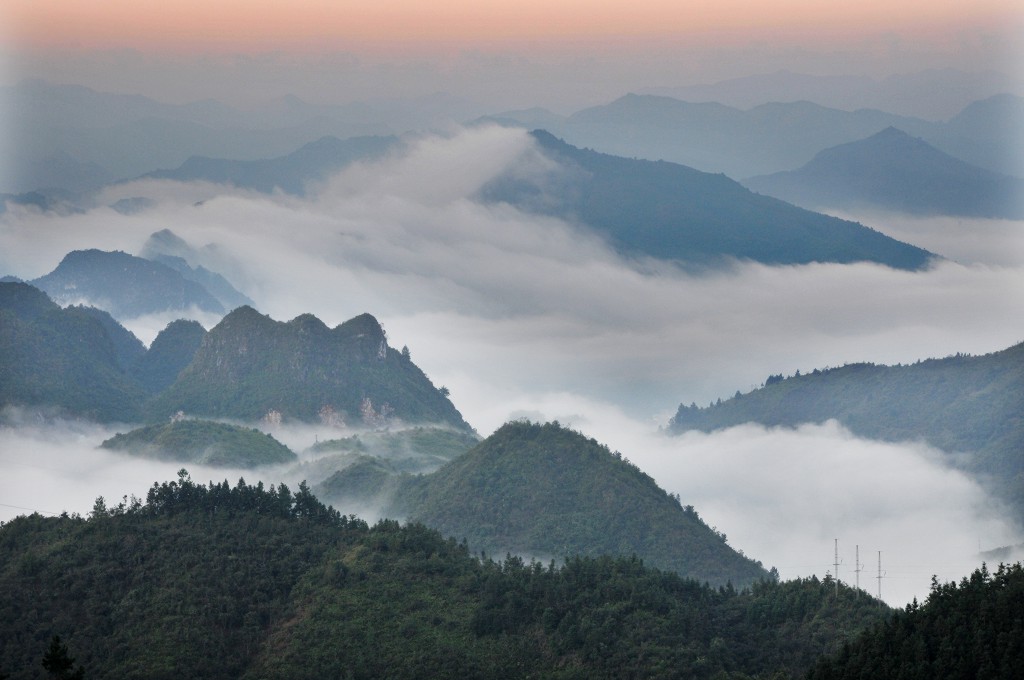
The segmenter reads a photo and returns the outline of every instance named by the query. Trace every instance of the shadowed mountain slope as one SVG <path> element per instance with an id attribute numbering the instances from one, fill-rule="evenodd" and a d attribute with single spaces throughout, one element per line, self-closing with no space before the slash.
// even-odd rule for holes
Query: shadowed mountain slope
<path id="1" fill-rule="evenodd" d="M 696 265 L 719 265 L 734 259 L 746 259 L 769 264 L 870 261 L 910 270 L 926 267 L 932 256 L 927 251 L 895 240 L 862 225 L 808 211 L 770 197 L 755 194 L 723 175 L 713 175 L 672 163 L 631 160 L 574 147 L 541 130 L 532 133 L 544 155 L 556 163 L 555 168 L 531 174 L 511 172 L 491 182 L 481 193 L 486 200 L 507 202 L 520 208 L 577 221 L 603 235 L 614 246 L 625 253 L 673 260 Z"/>

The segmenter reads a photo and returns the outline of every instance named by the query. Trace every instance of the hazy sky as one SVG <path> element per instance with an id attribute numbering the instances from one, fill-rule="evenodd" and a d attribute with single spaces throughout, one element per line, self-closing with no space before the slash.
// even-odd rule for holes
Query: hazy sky
<path id="1" fill-rule="evenodd" d="M 656 0 L 589 2 L 582 0 L 491 2 L 394 0 L 390 2 L 307 0 L 132 1 L 124 0 L 7 0 L 0 9 L 0 36 L 4 66 L 0 82 L 32 77 L 84 84 L 100 90 L 141 93 L 173 102 L 215 97 L 242 104 L 291 93 L 313 102 L 343 102 L 376 97 L 409 97 L 444 91 L 492 106 L 546 106 L 567 112 L 647 87 L 688 85 L 783 69 L 822 74 L 861 74 L 879 77 L 931 68 L 1018 71 L 1024 11 L 1016 0 L 928 0 L 837 2 L 806 0 L 725 0 L 715 3 Z"/>

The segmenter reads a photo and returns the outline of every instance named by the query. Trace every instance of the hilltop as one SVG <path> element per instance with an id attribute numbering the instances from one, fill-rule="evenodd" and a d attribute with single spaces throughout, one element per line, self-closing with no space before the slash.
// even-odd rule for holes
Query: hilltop
<path id="1" fill-rule="evenodd" d="M 509 553 L 547 559 L 577 555 L 638 555 L 647 564 L 715 585 L 744 585 L 769 577 L 762 565 L 730 548 L 725 537 L 709 528 L 692 508 L 658 487 L 654 480 L 629 462 L 596 441 L 553 423 L 543 425 L 512 421 L 467 452 L 431 474 L 402 477 L 400 486 L 383 468 L 366 464 L 340 472 L 322 486 L 327 499 L 341 502 L 345 490 L 354 488 L 353 475 L 363 483 L 393 488 L 394 499 L 385 514 L 423 523 L 445 534 L 467 539 L 471 548 L 500 556 Z"/>
<path id="2" fill-rule="evenodd" d="M 148 404 L 150 419 L 161 420 L 180 410 L 197 416 L 254 421 L 275 414 L 280 418 L 314 422 L 333 417 L 378 428 L 393 419 L 409 423 L 426 422 L 470 429 L 454 406 L 404 354 L 388 346 L 384 330 L 373 316 L 364 313 L 331 329 L 313 315 L 305 314 L 287 322 L 278 322 L 245 305 L 228 314 L 206 334 L 190 364 L 179 375 L 175 382 Z"/>

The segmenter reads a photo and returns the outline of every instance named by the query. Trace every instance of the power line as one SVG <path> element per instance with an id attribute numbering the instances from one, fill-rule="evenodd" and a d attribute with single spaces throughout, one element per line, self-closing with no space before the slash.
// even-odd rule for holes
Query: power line
<path id="1" fill-rule="evenodd" d="M 3 503 L 0 503 L 0 506 L 5 507 L 39 513 L 42 514 L 57 515 L 61 514 L 55 512 L 39 510 L 37 509 Z"/>

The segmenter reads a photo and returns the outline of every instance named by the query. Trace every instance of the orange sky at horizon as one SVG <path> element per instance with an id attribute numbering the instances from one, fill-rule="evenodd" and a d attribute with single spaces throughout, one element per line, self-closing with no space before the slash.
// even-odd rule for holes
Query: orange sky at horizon
<path id="1" fill-rule="evenodd" d="M 925 39 L 941 36 L 947 40 L 966 30 L 1000 32 L 1023 25 L 1024 5 L 1016 0 L 903 0 L 861 0 L 855 3 L 814 0 L 720 0 L 716 4 L 662 0 L 637 0 L 596 3 L 591 0 L 526 0 L 498 3 L 488 0 L 318 0 L 101 0 L 5 0 L 0 16 L 4 23 L 0 36 L 9 48 L 37 51 L 133 49 L 145 52 L 253 52 L 454 47 L 458 48 L 619 40 L 759 40 L 800 41 L 857 40 L 884 34 Z"/>

